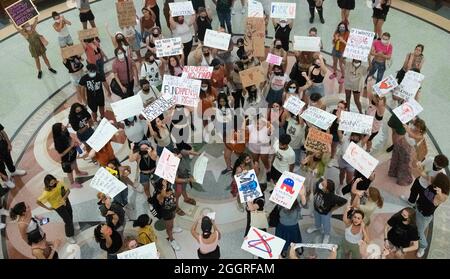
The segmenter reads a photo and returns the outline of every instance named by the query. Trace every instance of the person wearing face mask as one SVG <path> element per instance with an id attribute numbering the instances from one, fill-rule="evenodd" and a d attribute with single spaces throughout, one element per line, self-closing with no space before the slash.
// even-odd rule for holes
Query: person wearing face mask
<path id="1" fill-rule="evenodd" d="M 383 78 L 386 67 L 386 61 L 391 59 L 393 51 L 393 47 L 390 41 L 391 35 L 387 32 L 383 33 L 381 41 L 377 40 L 374 41 L 372 47 L 370 54 L 370 58 L 372 58 L 371 63 L 369 70 L 368 76 L 374 76 L 375 73 L 377 73 L 376 79 L 376 83 L 380 82 Z"/>
<path id="2" fill-rule="evenodd" d="M 289 76 L 291 80 L 296 81 L 299 87 L 303 88 L 303 90 L 306 90 L 312 84 L 308 84 L 308 71 L 311 65 L 313 64 L 314 60 L 314 52 L 304 51 L 296 51 L 295 53 L 296 63 L 294 63 L 291 69 Z"/>
<path id="3" fill-rule="evenodd" d="M 183 44 L 184 65 L 187 65 L 187 60 L 192 48 L 193 42 L 193 32 L 192 27 L 194 23 L 196 18 L 195 16 L 191 16 L 189 22 L 185 22 L 184 16 L 179 16 L 175 18 L 171 16 L 169 20 L 170 22 L 170 29 L 174 37 L 180 37 Z"/>
<path id="4" fill-rule="evenodd" d="M 290 33 L 292 29 L 293 25 L 293 20 L 281 19 L 278 21 L 274 18 L 272 18 L 272 22 L 274 27 L 275 33 L 275 39 L 280 40 L 282 44 L 282 48 L 286 51 L 289 51 L 289 43 Z"/>
<path id="5" fill-rule="evenodd" d="M 70 75 L 72 84 L 76 89 L 76 90 L 78 101 L 84 104 L 86 103 L 86 98 L 82 93 L 82 88 L 79 84 L 79 82 L 84 73 L 83 72 L 84 65 L 82 64 L 83 59 L 81 56 L 77 55 L 66 58 L 64 58 L 63 61 L 64 66 L 67 68 Z"/>
<path id="6" fill-rule="evenodd" d="M 241 79 L 239 73 L 241 71 L 245 68 L 242 62 L 238 60 L 234 63 L 232 72 L 230 73 L 229 82 L 228 84 L 230 88 L 234 101 L 234 109 L 242 107 L 244 103 L 244 99 L 242 95 L 243 89 Z"/>
<path id="7" fill-rule="evenodd" d="M 38 22 L 38 17 L 36 17 L 32 24 L 27 23 L 22 26 L 22 28 L 18 28 L 10 19 L 10 21 L 17 31 L 20 34 L 28 41 L 29 45 L 29 50 L 32 57 L 34 58 L 37 70 L 38 70 L 38 76 L 37 74 L 38 79 L 42 79 L 42 73 L 41 66 L 40 57 L 42 57 L 50 72 L 55 74 L 58 72 L 52 68 L 46 54 L 46 46 L 44 45 L 45 39 L 43 36 L 37 33 L 36 29 Z"/>
<path id="8" fill-rule="evenodd" d="M 216 88 L 211 86 L 211 81 L 209 80 L 202 80 L 200 93 L 199 97 L 201 101 L 201 107 L 199 107 L 203 121 L 203 124 L 206 125 L 208 124 L 208 120 L 213 114 L 213 112 L 208 110 L 214 107 L 214 103 L 216 100 L 218 95 L 217 90 Z"/>
<path id="9" fill-rule="evenodd" d="M 274 65 L 272 69 L 273 69 L 273 72 L 271 73 L 269 78 L 270 88 L 267 94 L 266 99 L 267 103 L 271 104 L 276 102 L 278 103 L 282 103 L 282 99 L 285 86 L 285 84 L 289 78 L 284 72 L 281 66 Z"/>
<path id="10" fill-rule="evenodd" d="M 123 27 L 121 31 L 116 32 L 114 36 L 109 29 L 109 24 L 106 22 L 105 24 L 106 30 L 110 37 L 113 45 L 114 49 L 118 48 L 122 48 L 125 52 L 127 56 L 130 60 L 136 60 L 140 62 L 142 58 L 140 51 L 141 45 L 140 47 L 141 41 L 140 35 L 137 31 L 133 26 Z"/>
<path id="11" fill-rule="evenodd" d="M 317 28 L 315 27 L 311 27 L 308 32 L 308 36 L 311 37 L 318 37 L 318 35 Z M 320 51 L 323 51 L 323 44 L 321 40 L 320 41 Z M 319 52 L 318 54 L 320 54 Z"/>
<path id="12" fill-rule="evenodd" d="M 150 34 L 144 41 L 146 45 L 146 49 L 151 52 L 156 53 L 156 48 L 155 41 L 157 40 L 164 39 L 164 37 L 159 27 L 156 26 L 151 29 L 151 33 Z"/>
<path id="13" fill-rule="evenodd" d="M 135 62 L 127 56 L 123 48 L 115 48 L 115 54 L 116 58 L 112 65 L 112 71 L 114 75 L 114 81 L 118 84 L 120 88 L 116 86 L 112 87 L 114 93 L 119 96 L 123 99 L 134 95 L 134 82 L 138 80 L 138 76 L 135 70 L 136 68 Z"/>
<path id="14" fill-rule="evenodd" d="M 399 85 L 402 81 L 406 73 L 407 72 L 414 69 L 420 71 L 423 65 L 425 59 L 423 53 L 424 49 L 424 45 L 420 44 L 418 44 L 415 48 L 413 52 L 409 53 L 406 55 L 404 63 L 402 67 L 397 73 L 396 78 Z"/>
<path id="15" fill-rule="evenodd" d="M 157 94 L 150 85 L 149 81 L 146 79 L 141 79 L 140 82 L 140 87 L 141 89 L 138 93 L 139 97 L 140 95 L 143 102 L 145 108 L 147 106 L 150 104 L 158 98 L 160 94 Z"/>
<path id="16" fill-rule="evenodd" d="M 92 64 L 88 64 L 87 67 L 88 73 L 83 76 L 80 81 L 79 85 L 83 87 L 83 93 L 87 98 L 87 103 L 92 112 L 92 118 L 94 122 L 97 122 L 97 111 L 101 112 L 100 113 L 100 117 L 103 118 L 105 116 L 105 112 L 104 108 L 105 104 L 105 100 L 103 86 L 107 92 L 107 96 L 111 96 L 110 88 L 106 81 L 105 76 L 98 72 L 96 65 Z"/>
<path id="17" fill-rule="evenodd" d="M 334 33 L 332 42 L 333 44 L 332 54 L 333 62 L 333 74 L 328 77 L 331 79 L 337 78 L 337 68 L 338 60 L 342 76 L 339 80 L 339 84 L 342 84 L 344 81 L 344 77 L 345 73 L 344 68 L 344 59 L 343 55 L 350 33 L 348 28 L 348 24 L 345 22 L 340 22 L 337 27 L 336 31 Z"/>
<path id="18" fill-rule="evenodd" d="M 373 21 L 374 29 L 375 34 L 380 38 L 382 33 L 382 28 L 385 21 L 391 5 L 392 0 L 372 0 L 373 6 L 373 13 L 372 17 Z"/>
<path id="19" fill-rule="evenodd" d="M 73 130 L 77 132 L 77 137 L 81 143 L 85 143 L 91 137 L 94 132 L 93 125 L 94 127 L 94 123 L 91 116 L 86 108 L 82 104 L 78 103 L 75 103 L 71 106 L 68 119 L 69 123 Z M 86 149 L 90 150 L 88 145 L 86 145 Z"/>
<path id="20" fill-rule="evenodd" d="M 418 249 L 418 242 L 420 238 L 418 233 L 418 229 L 416 223 L 416 214 L 414 208 L 407 207 L 392 216 L 387 222 L 385 226 L 384 235 L 384 242 L 385 248 L 389 250 L 390 254 L 389 253 L 388 258 L 405 258 L 405 253 L 415 251 Z"/>
<path id="21" fill-rule="evenodd" d="M 71 22 L 58 13 L 58 12 L 54 11 L 53 13 L 52 11 L 52 17 L 54 21 L 53 26 L 53 27 L 58 34 L 58 39 L 60 47 L 61 48 L 63 48 L 67 46 L 71 46 L 73 45 L 73 41 L 71 36 L 67 27 L 67 25 L 71 26 Z"/>
<path id="22" fill-rule="evenodd" d="M 100 46 L 100 41 L 98 37 L 84 40 L 82 43 L 85 50 L 86 58 L 88 64 L 93 64 L 97 66 L 98 71 L 101 75 L 105 76 L 104 65 L 105 61 L 107 61 L 107 57 L 103 50 Z"/>
<path id="23" fill-rule="evenodd" d="M 129 147 L 131 147 L 131 143 L 137 143 L 143 140 L 147 139 L 146 136 L 148 128 L 146 121 L 140 118 L 140 116 L 133 116 L 124 120 L 124 131 L 127 138 Z"/>
<path id="24" fill-rule="evenodd" d="M 362 240 L 365 244 L 370 242 L 367 229 L 363 221 L 365 214 L 361 210 L 355 209 L 350 206 L 348 206 L 344 212 L 343 217 L 343 221 L 346 226 L 344 234 L 344 238 L 340 244 L 338 245 L 337 256 L 338 259 L 361 259 L 360 249 L 359 245 Z"/>
<path id="25" fill-rule="evenodd" d="M 368 67 L 362 64 L 360 60 L 353 59 L 346 61 L 345 66 L 345 77 L 344 85 L 346 97 L 346 101 L 348 105 L 347 110 L 350 111 L 351 96 L 353 95 L 355 103 L 359 112 L 362 113 L 362 107 L 360 99 L 360 93 L 364 85 L 365 78 L 367 75 L 367 71 Z"/>
<path id="26" fill-rule="evenodd" d="M 212 24 L 211 26 L 212 19 L 210 15 L 208 13 L 206 8 L 205 10 L 204 6 L 203 6 L 198 8 L 197 19 L 196 17 L 197 33 L 197 37 L 200 42 L 204 41 L 205 34 L 207 29 L 212 29 Z"/>
<path id="27" fill-rule="evenodd" d="M 160 9 L 156 0 L 143 0 L 143 5 L 141 5 L 154 13 L 154 15 L 155 25 L 161 28 L 160 17 Z"/>
<path id="28" fill-rule="evenodd" d="M 159 90 L 161 90 L 162 82 L 162 76 L 161 72 L 162 64 L 160 60 L 156 60 L 156 58 L 155 54 L 149 51 L 145 54 L 145 60 L 143 64 L 142 62 L 140 74 L 140 79 L 144 79 L 148 80 L 151 86 L 155 87 Z"/>
<path id="29" fill-rule="evenodd" d="M 319 15 L 320 21 L 323 25 L 325 22 L 325 21 L 323 17 L 323 0 L 307 0 L 309 8 L 310 13 L 310 17 L 309 22 L 312 23 L 314 22 L 315 14 L 315 13 L 316 8 Z"/>
<path id="30" fill-rule="evenodd" d="M 226 24 L 227 32 L 232 35 L 231 15 L 231 11 L 234 1 L 232 0 L 212 0 L 216 7 L 217 14 L 219 19 L 220 25 L 224 29 Z"/>
<path id="31" fill-rule="evenodd" d="M 156 161 L 158 160 L 158 156 L 156 151 L 148 140 L 143 140 L 136 144 L 131 144 L 131 152 L 129 158 L 129 162 L 137 162 L 140 172 L 139 181 L 144 187 L 144 191 L 147 197 L 150 198 L 150 182 L 153 176 L 156 169 Z"/>
<path id="32" fill-rule="evenodd" d="M 243 56 L 244 58 L 247 54 L 246 53 L 245 46 L 245 42 L 243 38 L 239 38 L 236 43 L 238 48 L 237 52 L 236 53 L 240 60 L 243 60 Z"/>
<path id="33" fill-rule="evenodd" d="M 412 175 L 412 163 L 414 149 L 405 137 L 406 131 L 404 128 L 402 132 L 401 130 L 397 136 L 396 142 L 394 145 L 388 173 L 389 176 L 396 178 L 396 184 L 402 186 L 409 186 L 413 182 Z"/>
<path id="34" fill-rule="evenodd" d="M 215 88 L 215 89 L 219 91 L 223 89 L 227 83 L 227 79 L 225 75 L 225 69 L 223 65 L 221 63 L 219 59 L 215 58 L 211 63 L 210 67 L 211 66 L 213 67 L 213 71 L 211 77 L 211 86 Z"/>
<path id="35" fill-rule="evenodd" d="M 274 55 L 276 55 L 282 57 L 283 59 L 281 63 L 281 65 L 283 69 L 283 71 L 286 71 L 287 61 L 287 51 L 286 51 L 283 49 L 281 40 L 277 39 L 275 41 L 274 39 L 274 44 L 272 48 L 271 48 L 269 52 Z M 273 67 L 273 66 L 271 63 L 269 66 L 269 71 L 271 71 Z"/>
<path id="36" fill-rule="evenodd" d="M 308 99 L 313 93 L 317 93 L 324 97 L 325 95 L 324 89 L 324 85 L 323 81 L 325 76 L 327 72 L 327 68 L 323 59 L 322 55 L 319 55 L 317 59 L 315 59 L 313 65 L 310 66 L 308 72 L 309 79 L 311 80 L 312 84 L 312 85 L 307 91 L 306 97 L 307 95 Z"/>
<path id="37" fill-rule="evenodd" d="M 161 115 L 155 119 L 148 124 L 149 131 L 151 136 L 155 141 L 157 145 L 156 147 L 157 155 L 160 156 L 165 148 L 169 149 L 167 150 L 172 150 L 173 148 L 170 135 L 170 132 L 165 122 L 164 117 L 165 116 Z"/>
<path id="38" fill-rule="evenodd" d="M 87 25 L 88 21 L 91 26 L 91 28 L 95 28 L 96 26 L 95 21 L 95 17 L 91 9 L 89 0 L 76 0 L 77 2 L 77 7 L 79 10 L 79 18 L 82 24 L 83 28 L 83 29 L 87 29 Z"/>
<path id="39" fill-rule="evenodd" d="M 340 184 L 339 186 L 339 190 L 343 188 L 342 187 L 344 183 L 344 178 L 346 183 L 347 184 L 351 184 L 355 169 L 346 161 L 342 158 L 351 142 L 357 144 L 361 141 L 362 135 L 357 133 L 351 133 L 349 138 L 348 139 L 344 141 L 340 150 L 340 153 L 338 157 L 338 163 L 340 172 L 339 173 L 339 180 Z"/>

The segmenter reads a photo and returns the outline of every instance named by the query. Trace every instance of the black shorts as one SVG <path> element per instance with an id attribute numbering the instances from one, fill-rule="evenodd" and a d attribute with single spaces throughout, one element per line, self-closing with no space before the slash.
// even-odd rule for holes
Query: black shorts
<path id="1" fill-rule="evenodd" d="M 61 166 L 64 173 L 70 173 L 73 171 L 72 167 L 72 163 L 74 162 L 61 162 Z"/>
<path id="2" fill-rule="evenodd" d="M 93 21 L 95 18 L 95 17 L 91 10 L 87 11 L 89 12 L 81 13 L 80 11 L 79 17 L 81 22 Z"/>
<path id="3" fill-rule="evenodd" d="M 374 132 L 376 133 L 372 133 L 369 138 L 368 141 L 372 141 L 374 138 L 379 132 Z"/>
<path id="4" fill-rule="evenodd" d="M 89 92 L 88 94 L 87 100 L 88 106 L 92 112 L 97 112 L 99 106 L 100 107 L 104 107 L 105 105 L 105 101 L 104 94 L 102 93 L 97 93 L 94 95 L 89 95 Z"/>
<path id="5" fill-rule="evenodd" d="M 381 9 L 373 8 L 373 13 L 372 17 L 377 19 L 381 19 L 385 21 L 386 21 L 386 18 L 389 11 L 389 6 L 384 7 L 386 8 Z"/>
<path id="6" fill-rule="evenodd" d="M 282 173 L 278 171 L 275 167 L 272 166 L 269 174 L 269 178 L 273 180 L 274 183 L 276 184 L 280 177 L 281 177 Z"/>
<path id="7" fill-rule="evenodd" d="M 353 10 L 355 7 L 355 0 L 338 0 L 337 3 L 338 3 L 338 7 L 342 9 L 351 10 Z"/>

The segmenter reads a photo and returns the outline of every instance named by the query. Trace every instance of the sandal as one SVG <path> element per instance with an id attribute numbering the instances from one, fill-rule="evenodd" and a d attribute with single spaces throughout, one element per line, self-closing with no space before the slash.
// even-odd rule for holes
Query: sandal
<path id="1" fill-rule="evenodd" d="M 195 206 L 196 205 L 196 201 L 194 199 L 190 198 L 186 200 L 184 200 L 184 202 Z"/>
<path id="2" fill-rule="evenodd" d="M 182 209 L 178 208 L 177 207 L 176 212 L 177 214 L 181 216 L 187 215 L 186 214 Z"/>

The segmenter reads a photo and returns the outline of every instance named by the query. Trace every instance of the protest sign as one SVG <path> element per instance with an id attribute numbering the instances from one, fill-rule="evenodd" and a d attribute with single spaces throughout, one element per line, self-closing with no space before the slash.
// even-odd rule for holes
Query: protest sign
<path id="1" fill-rule="evenodd" d="M 193 176 L 196 182 L 200 184 L 203 184 L 204 177 L 206 172 L 208 162 L 208 158 L 203 155 L 205 154 L 201 154 L 197 159 L 194 165 L 193 170 Z"/>
<path id="2" fill-rule="evenodd" d="M 347 58 L 354 59 L 362 61 L 367 61 L 367 59 L 371 50 L 373 40 L 375 33 L 370 31 L 360 30 L 361 29 L 352 28 L 350 31 L 350 35 L 347 41 L 343 56 Z"/>
<path id="3" fill-rule="evenodd" d="M 275 186 L 269 200 L 290 210 L 299 193 L 304 184 L 305 178 L 297 174 L 285 171 L 279 179 Z"/>
<path id="4" fill-rule="evenodd" d="M 183 69 L 182 77 L 184 78 L 195 79 L 210 79 L 212 74 L 213 68 L 214 67 L 204 66 L 184 66 Z"/>
<path id="5" fill-rule="evenodd" d="M 169 3 L 170 10 L 171 12 L 171 17 L 182 16 L 187 16 L 195 14 L 192 3 L 191 1 L 185 1 L 181 2 Z"/>
<path id="6" fill-rule="evenodd" d="M 20 27 L 31 20 L 32 20 L 39 16 L 39 13 L 34 4 L 31 0 L 20 0 L 5 8 L 5 10 L 8 15 L 13 22 L 17 27 Z"/>
<path id="7" fill-rule="evenodd" d="M 218 32 L 210 29 L 206 29 L 206 31 L 204 41 L 204 46 L 205 46 L 222 50 L 228 50 L 231 38 L 231 34 L 226 33 L 222 32 Z"/>
<path id="8" fill-rule="evenodd" d="M 339 123 L 339 130 L 347 132 L 353 132 L 361 134 L 367 134 L 365 135 L 371 134 L 372 130 L 373 122 L 374 117 L 372 116 L 362 114 L 353 112 L 342 111 Z"/>
<path id="9" fill-rule="evenodd" d="M 424 75 L 413 71 L 408 71 L 405 75 L 400 85 L 394 90 L 393 95 L 394 95 L 407 101 L 411 99 L 414 99 L 419 89 L 424 78 Z"/>
<path id="10" fill-rule="evenodd" d="M 253 17 L 263 18 L 264 16 L 264 12 L 262 4 L 260 2 L 253 0 L 249 0 L 248 3 L 248 18 Z"/>
<path id="11" fill-rule="evenodd" d="M 258 67 L 253 67 L 243 71 L 240 71 L 239 73 L 243 87 L 244 88 L 245 88 L 252 85 L 258 85 L 263 82 L 265 81 L 264 69 L 260 66 L 256 66 Z"/>
<path id="12" fill-rule="evenodd" d="M 319 52 L 320 52 L 320 49 L 321 41 L 320 37 L 300 36 L 294 36 L 294 44 L 293 49 L 298 51 Z"/>
<path id="13" fill-rule="evenodd" d="M 379 161 L 372 156 L 364 150 L 358 145 L 353 142 L 351 142 L 343 155 L 343 159 L 362 174 L 367 178 L 369 178 L 373 171 L 377 167 Z"/>
<path id="14" fill-rule="evenodd" d="M 300 115 L 301 118 L 310 123 L 324 130 L 326 130 L 329 128 L 336 118 L 336 115 L 327 112 L 316 107 L 310 106 Z"/>
<path id="15" fill-rule="evenodd" d="M 201 86 L 201 80 L 191 79 L 173 76 L 169 75 L 165 75 L 163 81 L 161 92 L 162 92 L 162 97 L 168 100 L 174 98 L 176 104 L 184 105 L 193 107 L 197 107 L 199 100 L 200 102 L 199 94 Z"/>
<path id="16" fill-rule="evenodd" d="M 398 107 L 393 110 L 394 113 L 403 124 L 405 124 L 410 121 L 420 113 L 423 111 L 423 107 L 416 101 L 414 99 L 410 99 L 409 101 L 404 103 Z"/>
<path id="17" fill-rule="evenodd" d="M 111 102 L 111 106 L 116 118 L 116 121 L 121 121 L 130 117 L 132 117 L 140 114 L 143 109 L 144 109 L 142 99 L 140 95 L 134 95 L 134 96 L 112 103 Z"/>
<path id="18" fill-rule="evenodd" d="M 295 115 L 298 115 L 301 111 L 302 109 L 305 105 L 306 104 L 302 101 L 296 96 L 289 96 L 287 100 L 285 102 L 283 106 L 287 110 Z"/>
<path id="19" fill-rule="evenodd" d="M 173 106 L 175 105 L 174 97 L 168 100 L 167 100 L 162 97 L 160 97 L 152 103 L 146 107 L 144 109 L 141 113 L 148 121 L 152 121 L 168 110 Z"/>
<path id="20" fill-rule="evenodd" d="M 155 174 L 171 183 L 172 184 L 174 184 L 180 159 L 166 148 L 164 148 L 162 153 L 157 163 L 157 168 L 156 166 Z"/>
<path id="21" fill-rule="evenodd" d="M 156 54 L 158 58 L 162 58 L 163 57 L 179 55 L 183 53 L 183 43 L 182 45 L 180 36 L 175 38 L 168 38 L 164 39 L 156 40 L 155 41 Z"/>
<path id="22" fill-rule="evenodd" d="M 158 254 L 155 242 L 149 244 L 138 247 L 134 249 L 130 250 L 117 254 L 117 258 L 120 259 L 159 259 Z"/>
<path id="23" fill-rule="evenodd" d="M 123 1 L 121 2 L 117 2 L 116 4 L 116 8 L 119 26 L 121 28 L 133 26 L 137 25 L 136 20 L 136 12 L 135 8 L 134 3 L 133 1 Z"/>
<path id="24" fill-rule="evenodd" d="M 246 26 L 246 30 L 244 35 L 244 39 L 246 43 L 245 48 L 246 51 L 250 51 L 256 57 L 266 57 L 265 46 L 265 23 L 264 18 L 247 18 Z"/>
<path id="25" fill-rule="evenodd" d="M 286 241 L 285 240 L 263 231 L 258 229 L 254 227 L 250 227 L 250 229 L 247 235 L 244 239 L 241 249 L 242 249 L 258 257 L 266 259 L 278 259 L 281 253 Z"/>
<path id="26" fill-rule="evenodd" d="M 211 220 L 215 220 L 216 214 L 216 212 L 210 212 L 205 215 L 211 219 Z"/>
<path id="27" fill-rule="evenodd" d="M 112 199 L 118 194 L 122 191 L 128 187 L 126 185 L 110 173 L 109 171 L 102 167 L 100 167 L 97 171 L 95 175 L 90 182 L 90 187 L 95 189 L 103 193 L 108 196 Z"/>
<path id="28" fill-rule="evenodd" d="M 297 243 L 294 245 L 294 249 L 300 248 L 302 247 L 306 248 L 323 249 L 330 250 L 337 249 L 338 246 L 336 244 L 332 244 L 314 243 L 310 243 L 312 244 L 306 243 Z"/>
<path id="29" fill-rule="evenodd" d="M 398 86 L 398 84 L 396 80 L 393 76 L 394 75 L 389 75 L 389 76 L 385 78 L 373 86 L 373 91 L 378 95 L 381 97 L 385 96 L 386 95 L 391 91 Z"/>
<path id="30" fill-rule="evenodd" d="M 89 29 L 86 29 L 78 31 L 78 34 L 80 42 L 82 42 L 87 39 L 91 39 L 94 38 L 99 37 L 99 34 L 97 28 L 93 28 Z"/>
<path id="31" fill-rule="evenodd" d="M 312 127 L 308 130 L 308 134 L 304 144 L 306 150 L 314 152 L 322 152 L 326 153 L 331 151 L 332 135 L 321 131 L 315 128 Z"/>
<path id="32" fill-rule="evenodd" d="M 252 168 L 252 170 L 233 176 L 236 181 L 239 193 L 241 203 L 245 203 L 253 200 L 263 195 L 255 172 Z"/>
<path id="33" fill-rule="evenodd" d="M 272 2 L 271 5 L 271 18 L 291 19 L 295 19 L 296 15 L 296 3 L 276 2 Z"/>
<path id="34" fill-rule="evenodd" d="M 103 118 L 97 128 L 96 128 L 94 133 L 86 142 L 89 146 L 97 152 L 99 152 L 105 145 L 114 135 L 114 134 L 118 132 L 118 129 L 111 124 L 106 118 Z"/>
<path id="35" fill-rule="evenodd" d="M 74 44 L 76 45 L 68 46 L 61 48 L 61 54 L 64 59 L 71 58 L 69 57 L 76 56 L 81 56 L 85 52 L 84 48 L 82 44 Z"/>
<path id="36" fill-rule="evenodd" d="M 273 54 L 269 52 L 267 56 L 266 61 L 267 62 L 274 65 L 280 66 L 282 62 L 283 58 L 279 56 Z"/>

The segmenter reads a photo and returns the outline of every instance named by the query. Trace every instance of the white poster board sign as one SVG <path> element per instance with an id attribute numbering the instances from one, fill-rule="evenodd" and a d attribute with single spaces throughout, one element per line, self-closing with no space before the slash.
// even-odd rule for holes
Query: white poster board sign
<path id="1" fill-rule="evenodd" d="M 272 18 L 291 19 L 295 19 L 296 15 L 296 3 L 276 2 L 272 2 L 271 5 L 271 13 L 270 17 Z"/>
<path id="2" fill-rule="evenodd" d="M 285 171 L 280 178 L 277 183 L 270 197 L 270 201 L 275 203 L 288 209 L 290 209 L 297 198 L 301 189 L 303 186 L 305 178 L 297 174 Z"/>
<path id="3" fill-rule="evenodd" d="M 269 52 L 267 56 L 266 61 L 267 62 L 270 64 L 276 65 L 279 66 L 281 65 L 283 58 L 279 56 L 273 54 Z"/>
<path id="4" fill-rule="evenodd" d="M 161 91 L 163 99 L 169 100 L 173 98 L 176 104 L 190 106 L 195 108 L 200 100 L 199 95 L 201 85 L 201 80 L 191 79 L 168 75 L 164 75 L 164 77 Z"/>
<path id="5" fill-rule="evenodd" d="M 411 99 L 414 99 L 419 89 L 424 78 L 424 75 L 413 71 L 408 71 L 405 75 L 401 83 L 395 91 L 394 89 L 393 95 L 394 95 L 407 101 Z"/>
<path id="6" fill-rule="evenodd" d="M 132 117 L 140 114 L 143 109 L 144 109 L 142 99 L 140 95 L 135 95 L 133 96 L 110 104 L 115 115 L 116 121 L 121 121 L 130 117 Z"/>
<path id="7" fill-rule="evenodd" d="M 245 203 L 253 200 L 259 197 L 263 196 L 255 171 L 252 168 L 252 170 L 233 176 L 236 181 L 239 193 L 241 203 Z"/>
<path id="8" fill-rule="evenodd" d="M 191 1 L 183 1 L 185 2 L 181 2 L 169 3 L 169 7 L 171 12 L 171 17 L 182 16 L 187 16 L 195 14 L 192 3 Z"/>
<path id="9" fill-rule="evenodd" d="M 330 250 L 337 249 L 338 246 L 336 244 L 332 244 L 314 243 L 296 243 L 293 248 L 295 249 L 303 247 L 305 248 L 322 249 Z"/>
<path id="10" fill-rule="evenodd" d="M 182 77 L 184 78 L 195 79 L 210 79 L 213 71 L 213 67 L 205 66 L 184 66 L 183 69 Z"/>
<path id="11" fill-rule="evenodd" d="M 416 101 L 414 99 L 410 99 L 409 101 L 404 103 L 398 107 L 393 110 L 394 113 L 399 119 L 403 124 L 406 124 L 423 111 L 423 107 Z"/>
<path id="12" fill-rule="evenodd" d="M 162 97 L 160 97 L 152 103 L 146 107 L 144 109 L 141 113 L 148 121 L 152 121 L 158 117 L 160 115 L 167 111 L 173 106 L 175 105 L 175 102 L 173 98 L 168 100 L 167 100 Z"/>
<path id="13" fill-rule="evenodd" d="M 387 94 L 398 86 L 398 84 L 396 80 L 393 75 L 389 75 L 389 76 L 385 78 L 373 86 L 373 91 L 378 95 L 381 97 L 385 96 Z"/>
<path id="14" fill-rule="evenodd" d="M 171 152 L 166 148 L 164 148 L 162 153 L 157 163 L 157 168 L 156 166 L 155 174 L 171 183 L 172 184 L 174 184 L 178 167 L 181 160 L 181 159 Z"/>
<path id="15" fill-rule="evenodd" d="M 294 36 L 294 44 L 293 49 L 299 51 L 320 52 L 320 47 L 321 41 L 320 37 L 300 36 Z"/>
<path id="16" fill-rule="evenodd" d="M 264 12 L 262 4 L 260 2 L 253 0 L 249 0 L 248 3 L 248 17 L 257 17 L 261 18 L 264 17 Z"/>
<path id="17" fill-rule="evenodd" d="M 193 176 L 196 182 L 200 184 L 203 184 L 204 177 L 207 169 L 208 159 L 208 158 L 203 155 L 205 154 L 201 154 L 197 159 L 194 165 L 193 170 Z"/>
<path id="18" fill-rule="evenodd" d="M 95 189 L 103 193 L 111 198 L 113 198 L 122 191 L 128 187 L 122 182 L 110 173 L 110 172 L 101 166 L 97 171 L 95 175 L 92 179 L 90 183 L 90 187 Z"/>
<path id="19" fill-rule="evenodd" d="M 169 56 L 173 56 L 183 54 L 183 45 L 180 37 L 175 37 L 177 38 L 168 38 L 157 40 L 155 40 L 155 44 L 156 52 L 157 57 L 160 58 Z"/>
<path id="20" fill-rule="evenodd" d="M 117 254 L 117 258 L 120 259 L 159 259 L 158 254 L 155 242 L 149 244 L 138 247 L 134 249 L 130 250 Z"/>
<path id="21" fill-rule="evenodd" d="M 369 178 L 373 171 L 378 164 L 380 162 L 368 153 L 362 148 L 358 145 L 352 142 L 351 142 L 343 155 L 343 159 L 362 174 L 367 178 Z"/>
<path id="22" fill-rule="evenodd" d="M 375 34 L 374 32 L 362 30 L 354 28 L 351 28 L 350 33 L 345 49 L 343 56 L 350 59 L 354 59 L 362 61 L 367 61 L 367 59 L 371 50 L 373 39 Z"/>
<path id="23" fill-rule="evenodd" d="M 263 231 L 258 229 L 254 227 L 251 227 L 247 235 L 244 239 L 241 249 L 242 249 L 258 257 L 266 259 L 279 259 L 279 257 L 286 241 L 285 240 Z"/>
<path id="24" fill-rule="evenodd" d="M 367 134 L 365 135 L 371 134 L 373 123 L 374 117 L 372 116 L 362 114 L 353 112 L 342 111 L 339 123 L 339 130 L 349 132 L 353 132 L 361 134 Z"/>
<path id="25" fill-rule="evenodd" d="M 114 126 L 105 118 L 103 118 L 97 128 L 96 128 L 94 133 L 86 142 L 89 146 L 97 152 L 99 152 L 107 143 L 118 131 L 118 129 Z"/>
<path id="26" fill-rule="evenodd" d="M 289 96 L 287 100 L 285 102 L 283 106 L 287 110 L 295 115 L 298 115 L 301 111 L 302 109 L 305 105 L 305 103 L 299 98 L 295 96 Z"/>
<path id="27" fill-rule="evenodd" d="M 318 108 L 311 106 L 309 106 L 300 116 L 301 118 L 310 123 L 324 130 L 327 130 L 331 125 L 337 117 L 333 114 L 327 112 Z"/>
<path id="28" fill-rule="evenodd" d="M 206 29 L 206 31 L 204 41 L 204 46 L 205 46 L 222 50 L 228 50 L 231 38 L 231 34 L 226 33 L 222 32 L 218 32 L 210 29 Z"/>

